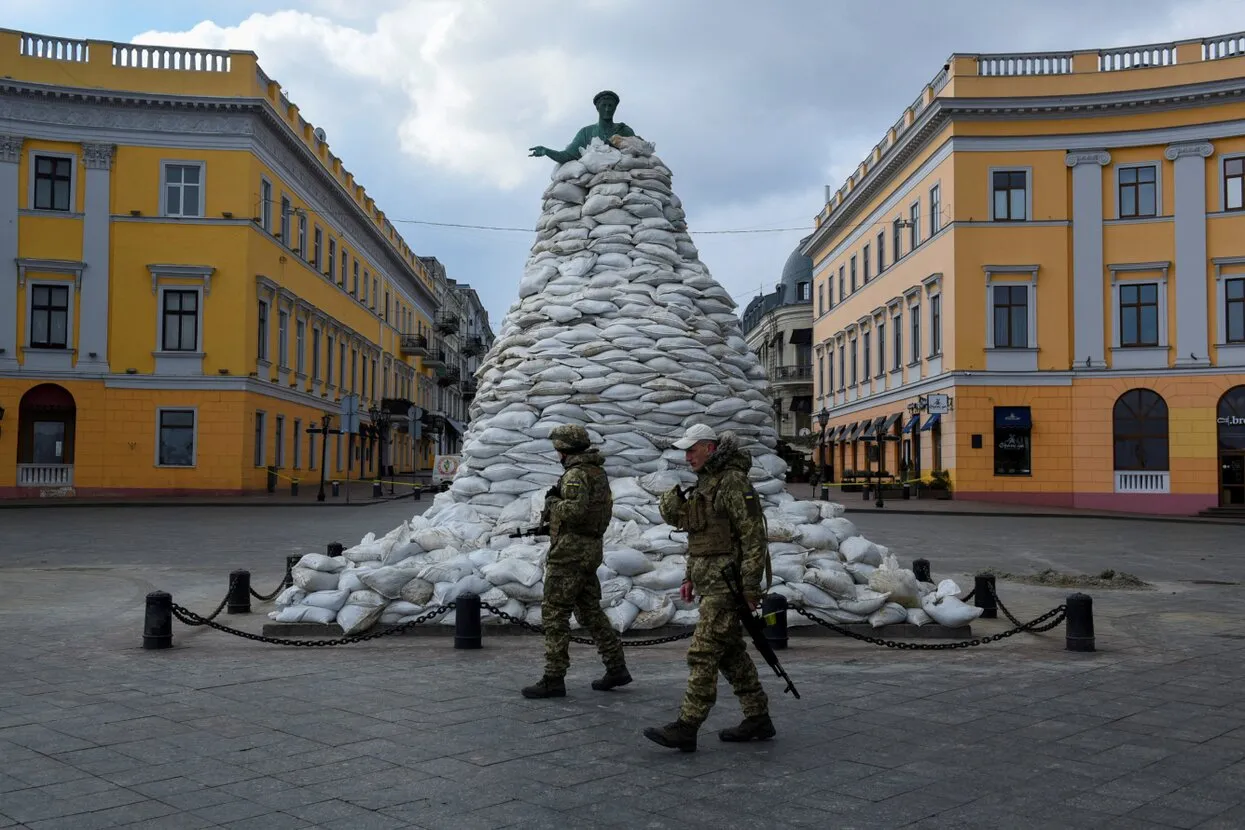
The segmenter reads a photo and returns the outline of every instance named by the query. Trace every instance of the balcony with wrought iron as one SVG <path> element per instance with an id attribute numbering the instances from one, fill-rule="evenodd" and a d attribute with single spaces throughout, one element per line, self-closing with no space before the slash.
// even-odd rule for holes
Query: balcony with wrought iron
<path id="1" fill-rule="evenodd" d="M 450 365 L 438 372 L 437 382 L 441 387 L 450 386 L 459 383 L 461 379 L 461 372 L 459 367 L 455 365 Z"/>
<path id="2" fill-rule="evenodd" d="M 441 333 L 448 334 L 458 333 L 459 327 L 459 319 L 455 314 L 444 312 L 439 312 L 436 317 L 435 323 L 437 331 Z"/>
<path id="3" fill-rule="evenodd" d="M 400 345 L 400 355 L 407 356 L 424 357 L 428 351 L 428 340 L 423 334 L 405 334 L 401 336 Z"/>
<path id="4" fill-rule="evenodd" d="M 807 365 L 787 365 L 771 367 L 768 373 L 771 385 L 812 384 L 812 364 Z"/>
<path id="5" fill-rule="evenodd" d="M 467 400 L 473 399 L 476 395 L 478 390 L 478 383 L 475 378 L 467 377 L 461 383 L 460 387 L 462 397 Z"/>
<path id="6" fill-rule="evenodd" d="M 466 340 L 462 347 L 463 354 L 467 356 L 475 356 L 484 354 L 486 350 L 483 340 L 479 335 L 470 335 Z"/>
<path id="7" fill-rule="evenodd" d="M 446 365 L 446 357 L 445 350 L 431 345 L 423 358 L 423 364 L 426 368 L 443 369 Z"/>

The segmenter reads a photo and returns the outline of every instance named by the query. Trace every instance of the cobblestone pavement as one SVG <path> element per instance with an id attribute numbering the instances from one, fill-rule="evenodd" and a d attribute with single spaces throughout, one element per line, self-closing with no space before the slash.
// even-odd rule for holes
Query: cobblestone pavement
<path id="1" fill-rule="evenodd" d="M 486 637 L 482 651 L 454 651 L 451 638 L 393 637 L 341 648 L 282 648 L 177 625 L 171 651 L 141 650 L 142 596 L 157 587 L 172 591 L 178 602 L 205 612 L 220 601 L 230 568 L 248 567 L 260 592 L 279 579 L 285 555 L 388 530 L 414 509 L 404 502 L 352 511 L 266 508 L 10 511 L 0 518 L 0 662 L 0 828 L 442 828 L 549 827 L 1120 828 L 1245 826 L 1245 713 L 1239 706 L 1245 639 L 1239 608 L 1242 574 L 1239 528 L 1088 520 L 852 515 L 863 531 L 909 560 L 925 554 L 939 578 L 951 576 L 968 588 L 973 571 L 986 565 L 1015 573 L 1045 567 L 1092 573 L 1111 566 L 1155 583 L 1148 591 L 1094 591 L 1098 652 L 1064 652 L 1062 630 L 956 651 L 897 651 L 829 637 L 793 637 L 783 659 L 803 697 L 784 695 L 762 663 L 779 735 L 763 745 L 722 744 L 714 733 L 740 716 L 725 686 L 694 755 L 665 751 L 641 737 L 641 728 L 673 719 L 686 677 L 684 642 L 630 651 L 633 685 L 605 694 L 588 688 L 601 669 L 591 649 L 574 646 L 567 699 L 529 702 L 516 689 L 534 679 L 542 651 L 535 637 Z M 1060 603 L 1068 591 L 1001 582 L 999 595 L 1020 618 L 1031 618 Z M 258 613 L 219 619 L 255 632 L 265 619 Z M 978 635 L 1004 631 L 1005 620 L 975 622 Z"/>

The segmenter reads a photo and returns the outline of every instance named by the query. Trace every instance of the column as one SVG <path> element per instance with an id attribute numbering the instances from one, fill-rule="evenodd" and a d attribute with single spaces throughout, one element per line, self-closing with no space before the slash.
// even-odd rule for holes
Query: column
<path id="1" fill-rule="evenodd" d="M 1072 151 L 1065 156 L 1065 164 L 1072 169 L 1073 213 L 1072 218 L 1073 266 L 1074 352 L 1072 356 L 1072 369 L 1080 371 L 1106 368 L 1103 287 L 1104 272 L 1103 231 L 1102 167 L 1110 163 L 1111 157 L 1107 151 Z"/>
<path id="2" fill-rule="evenodd" d="M 110 278 L 110 174 L 116 145 L 84 143 L 85 185 L 83 235 L 83 260 L 85 266 L 80 294 L 81 313 L 77 341 L 77 371 L 108 372 L 108 353 Z"/>
<path id="3" fill-rule="evenodd" d="M 0 371 L 14 371 L 18 368 L 17 359 L 17 326 L 19 310 L 17 304 L 18 275 L 16 261 L 18 257 L 18 216 L 19 206 L 23 201 L 19 192 L 18 177 L 23 138 L 19 136 L 0 135 L 0 309 L 8 308 L 0 313 Z"/>
<path id="4" fill-rule="evenodd" d="M 1174 163 L 1174 189 L 1175 275 L 1169 297 L 1176 305 L 1175 365 L 1183 367 L 1209 367 L 1208 305 L 1206 239 L 1206 161 L 1213 153 L 1213 147 L 1208 141 L 1168 145 L 1164 157 Z"/>

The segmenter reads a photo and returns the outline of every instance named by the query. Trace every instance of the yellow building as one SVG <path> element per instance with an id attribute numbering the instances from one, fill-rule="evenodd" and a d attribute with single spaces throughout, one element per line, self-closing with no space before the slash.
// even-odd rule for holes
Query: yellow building
<path id="1" fill-rule="evenodd" d="M 1234 35 L 1120 49 L 1036 54 L 953 55 L 817 217 L 817 229 L 803 250 L 814 259 L 816 409 L 827 409 L 827 458 L 838 480 L 861 481 L 867 469 L 910 481 L 944 470 L 956 498 L 1167 513 L 1245 504 L 1245 36 Z"/>
<path id="2" fill-rule="evenodd" d="M 438 349 L 434 279 L 330 148 L 323 130 L 314 129 L 258 65 L 255 54 L 71 40 L 0 30 L 0 264 L 0 328 L 0 497 L 60 494 L 229 494 L 266 488 L 270 465 L 284 478 L 319 479 L 322 451 L 330 478 L 429 468 L 432 461 L 418 406 L 428 410 Z M 355 439 L 309 433 L 327 415 L 336 429 L 344 396 L 358 395 L 363 435 Z M 393 416 L 385 435 L 372 422 L 371 409 Z"/>

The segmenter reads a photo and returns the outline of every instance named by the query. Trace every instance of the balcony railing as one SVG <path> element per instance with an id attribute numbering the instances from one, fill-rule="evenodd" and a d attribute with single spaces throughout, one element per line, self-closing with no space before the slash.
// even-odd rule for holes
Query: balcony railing
<path id="1" fill-rule="evenodd" d="M 1170 472 L 1132 471 L 1115 471 L 1115 492 L 1134 494 L 1157 493 L 1165 494 L 1170 492 Z"/>
<path id="2" fill-rule="evenodd" d="M 443 368 L 446 364 L 445 350 L 438 348 L 430 347 L 423 359 L 424 366 L 431 368 Z"/>
<path id="3" fill-rule="evenodd" d="M 470 335 L 467 339 L 462 348 L 463 354 L 469 356 L 479 355 L 485 353 L 485 348 L 482 337 L 475 335 Z"/>
<path id="4" fill-rule="evenodd" d="M 467 378 L 462 381 L 461 386 L 461 394 L 464 399 L 470 399 L 474 398 L 478 390 L 478 382 L 473 378 Z"/>
<path id="5" fill-rule="evenodd" d="M 436 327 L 439 332 L 448 334 L 455 333 L 459 330 L 459 320 L 457 316 L 445 313 L 439 313 L 436 318 Z"/>
<path id="6" fill-rule="evenodd" d="M 428 340 L 424 335 L 420 334 L 408 335 L 402 335 L 400 345 L 400 353 L 404 356 L 413 356 L 422 357 L 426 355 L 428 348 Z"/>
<path id="7" fill-rule="evenodd" d="M 17 487 L 36 487 L 61 488 L 73 486 L 73 480 L 74 464 L 18 464 L 17 471 Z"/>
<path id="8" fill-rule="evenodd" d="M 449 386 L 458 383 L 461 379 L 461 373 L 459 367 L 451 365 L 440 371 L 437 380 L 439 385 L 444 386 Z"/>
<path id="9" fill-rule="evenodd" d="M 788 382 L 807 382 L 812 380 L 812 364 L 807 365 L 788 365 L 773 367 L 771 371 L 771 381 Z"/>

